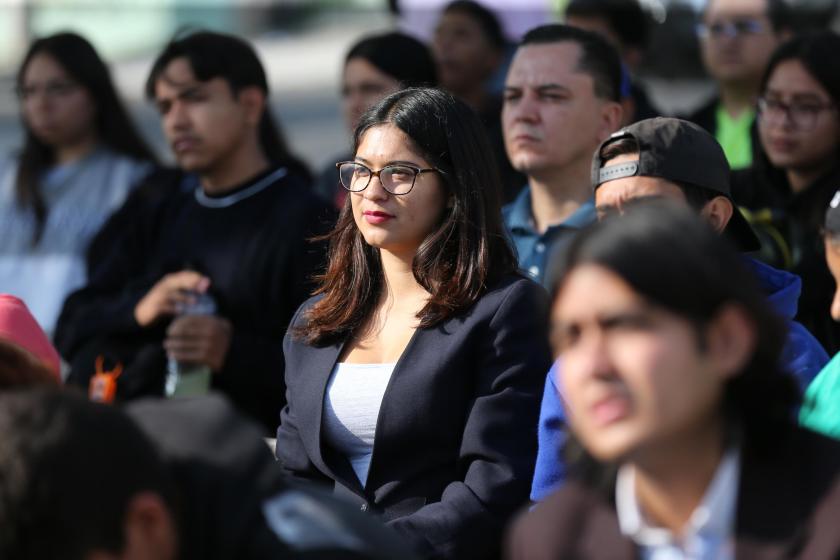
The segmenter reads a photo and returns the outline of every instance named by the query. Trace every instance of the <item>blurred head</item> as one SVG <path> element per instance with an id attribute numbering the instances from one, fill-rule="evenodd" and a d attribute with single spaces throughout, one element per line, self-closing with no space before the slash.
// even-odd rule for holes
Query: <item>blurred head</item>
<path id="1" fill-rule="evenodd" d="M 16 86 L 21 105 L 21 113 L 25 135 L 16 182 L 16 192 L 19 203 L 24 207 L 33 209 L 37 219 L 36 240 L 40 235 L 48 210 L 40 192 L 39 183 L 42 173 L 56 162 L 56 150 L 99 143 L 117 152 L 140 159 L 153 160 L 153 156 L 137 133 L 113 85 L 108 68 L 88 41 L 75 33 L 59 33 L 33 41 L 18 71 Z"/>
<path id="2" fill-rule="evenodd" d="M 606 38 L 619 52 L 624 63 L 631 68 L 637 68 L 649 41 L 650 29 L 650 21 L 638 0 L 570 0 L 565 11 L 565 24 L 597 33 Z"/>
<path id="3" fill-rule="evenodd" d="M 438 63 L 441 87 L 457 95 L 467 95 L 482 87 L 497 69 L 503 58 L 506 41 L 498 19 L 494 13 L 487 8 L 472 0 L 455 0 L 445 7 L 435 29 L 432 44 L 433 53 Z"/>
<path id="4" fill-rule="evenodd" d="M 526 34 L 514 57 L 506 79 L 502 119 L 506 150 L 513 167 L 530 176 L 550 175 L 569 167 L 589 164 L 593 150 L 619 126 L 621 118 L 620 94 L 621 80 L 621 67 L 617 52 L 599 35 L 572 27 L 557 24 L 537 27 Z"/>
<path id="5" fill-rule="evenodd" d="M 552 343 L 564 365 L 559 382 L 573 431 L 590 454 L 603 463 L 621 463 L 668 451 L 670 445 L 696 437 L 700 442 L 742 430 L 744 445 L 771 445 L 780 428 L 791 424 L 791 410 L 798 396 L 795 382 L 780 369 L 778 360 L 785 334 L 781 322 L 768 309 L 750 273 L 743 268 L 738 254 L 692 212 L 664 200 L 634 205 L 631 211 L 596 224 L 574 242 L 563 264 L 564 278 L 556 291 L 552 311 Z"/>
<path id="6" fill-rule="evenodd" d="M 826 31 L 797 37 L 782 45 L 773 55 L 762 83 L 759 105 L 759 134 L 764 151 L 771 164 L 777 168 L 808 173 L 829 168 L 837 163 L 840 152 L 840 113 L 837 106 L 840 101 L 840 62 L 835 54 L 840 50 L 840 35 Z"/>
<path id="7" fill-rule="evenodd" d="M 364 111 L 389 94 L 407 87 L 436 86 L 437 82 L 437 73 L 431 53 L 425 45 L 413 37 L 397 32 L 390 32 L 365 37 L 351 47 L 346 56 L 342 78 L 342 86 L 343 110 L 346 124 L 351 131 L 355 129 Z"/>
<path id="8" fill-rule="evenodd" d="M 177 557 L 178 539 L 174 510 L 174 489 L 168 474 L 151 443 L 122 412 L 109 406 L 90 402 L 75 393 L 41 389 L 0 393 L 0 430 L 3 434 L 3 444 L 0 448 L 0 556 L 7 558 L 89 560 L 118 559 L 173 559 Z"/>
<path id="9" fill-rule="evenodd" d="M 498 171 L 484 129 L 472 109 L 451 95 L 437 89 L 413 88 L 392 94 L 367 111 L 354 134 L 355 167 L 341 173 L 344 186 L 352 190 L 332 234 L 328 268 L 318 291 L 326 294 L 313 308 L 304 335 L 311 343 L 345 335 L 364 321 L 377 302 L 383 285 L 380 251 L 388 251 L 411 260 L 415 278 L 432 296 L 420 314 L 422 328 L 433 325 L 473 303 L 496 278 L 516 269 L 516 261 L 504 237 L 501 222 Z"/>
<path id="10" fill-rule="evenodd" d="M 179 164 L 185 170 L 206 173 L 229 164 L 240 150 L 260 149 L 272 164 L 302 168 L 301 163 L 291 155 L 267 106 L 269 90 L 264 70 L 252 46 L 236 36 L 206 31 L 200 31 L 172 40 L 155 61 L 146 84 L 146 95 L 155 102 L 160 112 L 163 130 Z"/>
<path id="11" fill-rule="evenodd" d="M 752 89 L 757 88 L 772 52 L 789 34 L 789 11 L 784 0 L 709 0 L 699 30 L 703 62 L 710 76 L 721 84 Z"/>
<path id="12" fill-rule="evenodd" d="M 643 198 L 665 198 L 681 205 L 686 205 L 703 217 L 715 231 L 726 234 L 744 251 L 757 250 L 761 245 L 746 220 L 731 200 L 729 180 L 730 171 L 725 155 L 714 137 L 695 124 L 678 119 L 658 117 L 637 122 L 614 134 L 595 151 L 592 164 L 592 176 L 596 209 L 599 218 L 622 211 L 629 202 Z"/>

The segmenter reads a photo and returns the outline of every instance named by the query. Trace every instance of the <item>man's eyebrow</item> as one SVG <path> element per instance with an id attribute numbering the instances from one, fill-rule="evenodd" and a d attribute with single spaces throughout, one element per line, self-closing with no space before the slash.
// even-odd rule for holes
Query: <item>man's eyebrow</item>
<path id="1" fill-rule="evenodd" d="M 571 91 L 566 87 L 560 84 L 552 83 L 547 83 L 545 84 L 540 84 L 534 88 L 540 93 L 552 92 L 558 90 L 567 93 Z"/>

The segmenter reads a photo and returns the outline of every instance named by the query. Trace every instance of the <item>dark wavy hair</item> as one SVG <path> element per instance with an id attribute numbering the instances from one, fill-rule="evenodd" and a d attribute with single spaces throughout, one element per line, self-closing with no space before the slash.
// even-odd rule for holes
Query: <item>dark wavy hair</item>
<path id="1" fill-rule="evenodd" d="M 731 435 L 740 431 L 743 446 L 759 453 L 773 448 L 776 443 L 794 424 L 793 412 L 800 400 L 798 387 L 793 377 L 781 367 L 780 354 L 785 342 L 786 330 L 782 321 L 770 308 L 751 273 L 744 267 L 741 254 L 689 209 L 667 201 L 658 200 L 630 204 L 625 215 L 610 217 L 586 230 L 573 242 L 560 266 L 565 278 L 572 269 L 588 264 L 595 264 L 616 274 L 641 296 L 653 304 L 688 321 L 695 326 L 701 341 L 705 327 L 712 322 L 725 304 L 735 304 L 745 312 L 756 330 L 756 344 L 751 357 L 740 373 L 726 382 L 721 408 Z M 604 470 L 572 439 L 566 450 L 572 473 L 594 483 L 603 484 Z M 555 298 L 563 289 L 562 281 L 555 291 Z"/>
<path id="2" fill-rule="evenodd" d="M 481 123 L 469 107 L 448 93 L 432 88 L 413 88 L 397 92 L 385 98 L 366 112 L 354 133 L 354 153 L 368 129 L 387 124 L 395 126 L 408 136 L 424 158 L 439 171 L 442 182 L 453 202 L 436 230 L 425 239 L 414 256 L 413 271 L 417 282 L 431 293 L 431 298 L 418 315 L 420 329 L 432 327 L 472 305 L 490 286 L 504 275 L 517 270 L 517 261 L 504 235 L 500 207 L 500 179 L 492 151 Z M 318 279 L 319 285 L 315 293 L 324 296 L 307 311 L 305 324 L 295 332 L 309 344 L 324 344 L 347 337 L 363 325 L 374 309 L 383 286 L 383 273 L 378 249 L 366 244 L 354 220 L 349 196 L 334 229 L 327 237 L 330 243 L 328 268 Z"/>
<path id="3" fill-rule="evenodd" d="M 172 60 L 186 58 L 197 80 L 205 82 L 219 77 L 227 82 L 234 97 L 246 87 L 258 87 L 266 97 L 266 105 L 259 124 L 259 141 L 265 155 L 273 165 L 285 166 L 310 181 L 311 177 L 309 169 L 302 161 L 291 153 L 278 121 L 273 116 L 268 105 L 269 87 L 264 69 L 253 47 L 241 38 L 222 33 L 201 30 L 195 31 L 179 32 L 167 45 L 154 62 L 145 86 L 145 92 L 148 99 L 154 100 L 156 83 Z"/>
<path id="4" fill-rule="evenodd" d="M 99 141 L 114 151 L 141 160 L 155 161 L 155 157 L 137 131 L 115 89 L 107 66 L 90 43 L 79 34 L 64 32 L 38 39 L 31 44 L 17 73 L 16 84 L 19 93 L 23 91 L 26 72 L 33 58 L 39 55 L 47 55 L 61 66 L 63 70 L 89 94 L 95 109 L 95 125 Z M 19 159 L 19 166 L 15 185 L 17 202 L 22 208 L 33 210 L 36 222 L 32 245 L 37 244 L 42 235 L 48 212 L 39 184 L 42 173 L 55 163 L 55 149 L 36 137 L 21 114 L 25 138 Z"/>

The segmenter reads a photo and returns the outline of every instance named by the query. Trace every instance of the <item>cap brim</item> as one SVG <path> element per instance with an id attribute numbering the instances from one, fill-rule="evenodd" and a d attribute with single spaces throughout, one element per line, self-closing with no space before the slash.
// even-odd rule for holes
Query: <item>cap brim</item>
<path id="1" fill-rule="evenodd" d="M 734 212 L 726 228 L 725 232 L 732 240 L 742 252 L 751 252 L 760 250 L 761 246 L 759 239 L 746 219 L 737 206 L 733 204 Z"/>

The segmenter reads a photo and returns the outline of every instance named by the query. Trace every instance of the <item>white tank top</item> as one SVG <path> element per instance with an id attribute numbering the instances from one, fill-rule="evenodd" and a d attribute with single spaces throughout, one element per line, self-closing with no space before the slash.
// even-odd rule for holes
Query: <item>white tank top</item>
<path id="1" fill-rule="evenodd" d="M 329 381 L 325 396 L 323 418 L 323 429 L 326 442 L 332 447 L 346 456 L 363 487 L 366 482 L 371 459 L 378 416 L 384 394 L 396 364 L 395 363 L 379 364 L 337 363 Z"/>

